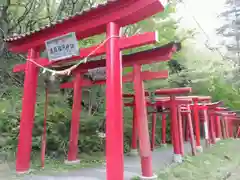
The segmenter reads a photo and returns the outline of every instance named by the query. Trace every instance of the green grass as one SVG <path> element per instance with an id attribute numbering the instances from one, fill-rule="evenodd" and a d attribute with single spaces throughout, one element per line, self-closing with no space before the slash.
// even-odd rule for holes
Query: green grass
<path id="1" fill-rule="evenodd" d="M 217 180 L 226 179 L 230 176 L 232 172 L 236 171 L 236 169 L 240 169 L 240 156 L 239 152 L 240 148 L 240 140 L 225 140 L 227 141 L 222 141 L 218 143 L 214 146 L 210 148 L 205 150 L 204 153 L 197 155 L 196 157 L 188 156 L 185 157 L 185 162 L 182 164 L 171 168 L 167 168 L 159 173 L 158 178 L 160 180 L 201 180 Z"/>
<path id="2" fill-rule="evenodd" d="M 98 152 L 100 153 L 84 154 L 85 153 L 80 154 L 80 163 L 78 164 L 70 165 L 66 165 L 64 162 L 65 158 L 64 157 L 56 159 L 52 159 L 48 158 L 45 159 L 45 166 L 43 170 L 40 165 L 40 160 L 38 160 L 32 161 L 32 172 L 35 173 L 53 174 L 57 172 L 67 172 L 73 170 L 75 170 L 88 167 L 94 167 L 104 163 L 105 161 L 103 154 L 104 153 Z"/>
<path id="3" fill-rule="evenodd" d="M 45 158 L 45 166 L 43 170 L 41 167 L 40 154 L 36 153 L 33 155 L 31 167 L 29 174 L 36 174 L 53 175 L 57 173 L 62 173 L 81 169 L 82 168 L 91 167 L 95 167 L 104 163 L 105 161 L 103 153 L 99 152 L 98 153 L 86 154 L 82 153 L 81 155 L 80 153 L 80 160 L 81 160 L 79 164 L 70 165 L 66 165 L 64 162 L 65 158 L 61 157 L 57 159 L 52 159 L 48 157 Z M 3 179 L 22 179 L 24 175 L 17 175 L 15 172 L 15 163 L 11 161 L 11 162 L 0 163 L 0 180 Z"/>

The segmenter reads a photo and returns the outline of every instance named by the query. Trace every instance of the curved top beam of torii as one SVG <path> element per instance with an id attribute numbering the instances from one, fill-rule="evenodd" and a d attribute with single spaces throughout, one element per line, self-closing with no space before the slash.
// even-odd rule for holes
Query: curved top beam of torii
<path id="1" fill-rule="evenodd" d="M 168 0 L 115 0 L 112 2 L 105 3 L 86 11 L 78 13 L 72 16 L 52 23 L 48 25 L 33 31 L 27 33 L 6 38 L 5 40 L 8 44 L 9 49 L 13 52 L 25 52 L 31 48 L 43 47 L 46 40 L 66 34 L 70 32 L 75 32 L 78 39 L 82 39 L 91 36 L 99 34 L 104 33 L 106 29 L 106 24 L 110 22 L 116 22 L 119 26 L 123 27 L 127 25 L 135 23 L 153 15 L 160 12 L 164 10 L 164 6 L 167 4 Z"/>
<path id="2" fill-rule="evenodd" d="M 155 91 L 155 95 L 167 95 L 165 96 L 177 95 L 184 94 L 192 92 L 192 91 L 191 87 L 186 87 L 182 88 L 169 88 L 159 89 Z M 123 97 L 126 98 L 133 98 L 134 96 L 134 94 L 123 94 Z M 145 92 L 145 96 L 149 96 L 149 93 L 147 92 Z"/>
<path id="3" fill-rule="evenodd" d="M 66 64 L 71 63 L 75 61 L 78 61 L 87 57 L 94 57 L 98 56 L 103 55 L 106 53 L 105 48 L 106 50 L 105 46 L 99 46 L 102 44 L 98 44 L 98 45 L 85 48 L 81 48 L 78 56 L 73 56 L 69 58 L 63 60 L 57 61 L 51 61 L 50 62 L 48 58 L 42 58 L 40 57 L 35 60 L 37 63 L 44 67 L 61 67 L 64 65 L 63 69 L 64 68 L 68 68 Z M 138 34 L 133 36 L 127 37 L 121 37 L 119 40 L 119 47 L 121 50 L 133 48 L 144 45 L 156 43 L 158 40 L 158 33 L 156 32 L 146 32 L 148 33 Z M 14 66 L 13 71 L 14 72 L 16 72 L 25 71 L 26 65 L 27 64 L 18 64 Z"/>

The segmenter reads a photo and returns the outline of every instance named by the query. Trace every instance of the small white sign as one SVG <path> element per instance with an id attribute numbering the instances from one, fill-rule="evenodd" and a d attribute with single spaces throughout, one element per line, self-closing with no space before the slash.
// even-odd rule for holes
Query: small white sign
<path id="1" fill-rule="evenodd" d="M 48 55 L 49 60 L 51 61 L 55 61 L 64 59 L 69 58 L 73 56 L 77 56 L 79 55 L 79 51 L 78 42 L 76 38 L 76 36 L 74 32 L 72 32 L 58 37 L 45 41 L 46 48 Z"/>

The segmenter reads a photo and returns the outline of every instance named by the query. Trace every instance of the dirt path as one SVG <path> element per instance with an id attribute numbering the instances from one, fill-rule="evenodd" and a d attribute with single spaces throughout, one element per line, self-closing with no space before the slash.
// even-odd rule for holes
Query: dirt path
<path id="1" fill-rule="evenodd" d="M 59 173 L 51 176 L 43 175 L 37 175 L 25 176 L 24 179 L 29 180 L 64 180 L 68 179 L 75 180 L 105 180 L 106 178 L 106 170 L 105 166 L 98 166 L 100 167 L 92 168 L 85 168 L 78 170 L 65 173 Z M 172 148 L 167 148 L 165 149 L 157 149 L 157 150 L 153 152 L 153 163 L 154 171 L 157 172 L 161 169 L 163 169 L 170 164 L 171 164 L 172 160 L 172 155 L 173 153 Z M 137 157 L 133 157 L 125 156 L 125 169 L 124 174 L 125 180 L 129 180 L 136 176 L 137 176 L 141 173 L 140 164 L 140 159 Z M 189 144 L 185 144 L 185 146 L 186 152 L 190 152 L 190 148 Z"/>

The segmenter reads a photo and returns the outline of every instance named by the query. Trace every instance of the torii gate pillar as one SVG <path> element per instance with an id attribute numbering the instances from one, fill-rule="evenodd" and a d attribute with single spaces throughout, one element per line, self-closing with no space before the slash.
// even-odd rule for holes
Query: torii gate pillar
<path id="1" fill-rule="evenodd" d="M 161 119 L 162 123 L 161 138 L 161 146 L 166 147 L 167 146 L 166 141 L 166 114 L 164 113 L 163 112 L 161 116 L 162 118 Z"/>
<path id="2" fill-rule="evenodd" d="M 138 131 L 137 132 L 139 140 L 139 146 L 140 152 L 141 164 L 142 174 L 141 179 L 157 179 L 157 177 L 153 174 L 152 165 L 152 153 L 150 147 L 150 143 L 148 127 L 147 113 L 146 106 L 145 96 L 144 87 L 140 72 L 141 72 L 141 65 L 137 65 L 135 64 L 133 69 L 134 73 L 134 83 L 135 99 L 135 103 L 137 119 L 137 127 Z"/>
<path id="3" fill-rule="evenodd" d="M 30 167 L 30 163 L 32 144 L 32 130 L 34 122 L 35 105 L 36 101 L 36 97 L 37 85 L 39 68 L 32 62 L 30 61 L 35 61 L 35 60 L 39 54 L 35 49 L 30 49 L 28 52 L 28 59 L 26 63 L 25 76 L 24 85 L 24 89 L 22 101 L 22 108 L 20 124 L 20 128 L 18 145 L 16 163 L 16 169 L 17 173 L 24 173 L 28 171 Z"/>
<path id="4" fill-rule="evenodd" d="M 222 132 L 221 131 L 221 127 L 220 116 L 216 115 L 214 115 L 215 119 L 215 127 L 216 137 L 216 141 L 217 141 L 221 140 L 221 136 Z"/>
<path id="5" fill-rule="evenodd" d="M 133 156 L 137 156 L 138 154 L 137 139 L 137 120 L 136 113 L 136 109 L 135 105 L 134 105 L 132 109 L 133 109 L 133 113 L 132 126 L 132 135 L 131 144 L 131 148 L 130 155 Z M 135 102 L 133 103 L 135 104 Z"/>
<path id="6" fill-rule="evenodd" d="M 214 129 L 215 123 L 214 122 L 214 118 L 213 114 L 208 115 L 210 116 L 209 121 L 209 133 L 211 140 L 211 144 L 215 144 L 216 142 L 216 138 Z"/>
<path id="7" fill-rule="evenodd" d="M 79 160 L 77 159 L 78 151 L 78 143 L 79 127 L 79 123 L 81 108 L 82 91 L 81 84 L 81 74 L 79 73 L 75 75 L 74 84 L 74 93 L 73 98 L 72 113 L 71 128 L 70 133 L 69 146 L 68 157 L 67 161 L 65 161 L 66 164 L 70 164 L 79 163 Z"/>
<path id="8" fill-rule="evenodd" d="M 182 157 L 180 147 L 179 132 L 178 121 L 177 117 L 178 117 L 177 105 L 175 96 L 170 96 L 170 103 L 171 119 L 171 133 L 172 141 L 174 152 L 174 162 L 181 163 L 182 163 Z"/>
<path id="9" fill-rule="evenodd" d="M 156 124 L 157 116 L 156 112 L 153 112 L 152 115 L 152 136 L 151 141 L 152 139 L 151 144 L 151 149 L 153 152 L 155 147 L 155 143 L 156 139 L 155 141 L 156 129 Z"/>
<path id="10" fill-rule="evenodd" d="M 199 114 L 198 101 L 197 97 L 196 100 L 194 97 L 193 101 L 194 103 L 193 108 L 193 112 L 195 127 L 196 144 L 196 149 L 198 152 L 202 152 L 203 149 L 202 148 L 200 138 L 200 127 Z"/>
<path id="11" fill-rule="evenodd" d="M 122 97 L 122 60 L 119 45 L 120 26 L 113 22 L 107 23 L 107 37 L 105 38 L 110 38 L 106 45 L 106 78 L 107 76 L 106 83 L 106 162 L 107 176 L 107 180 L 124 180 L 124 165 L 123 134 L 123 130 Z"/>

